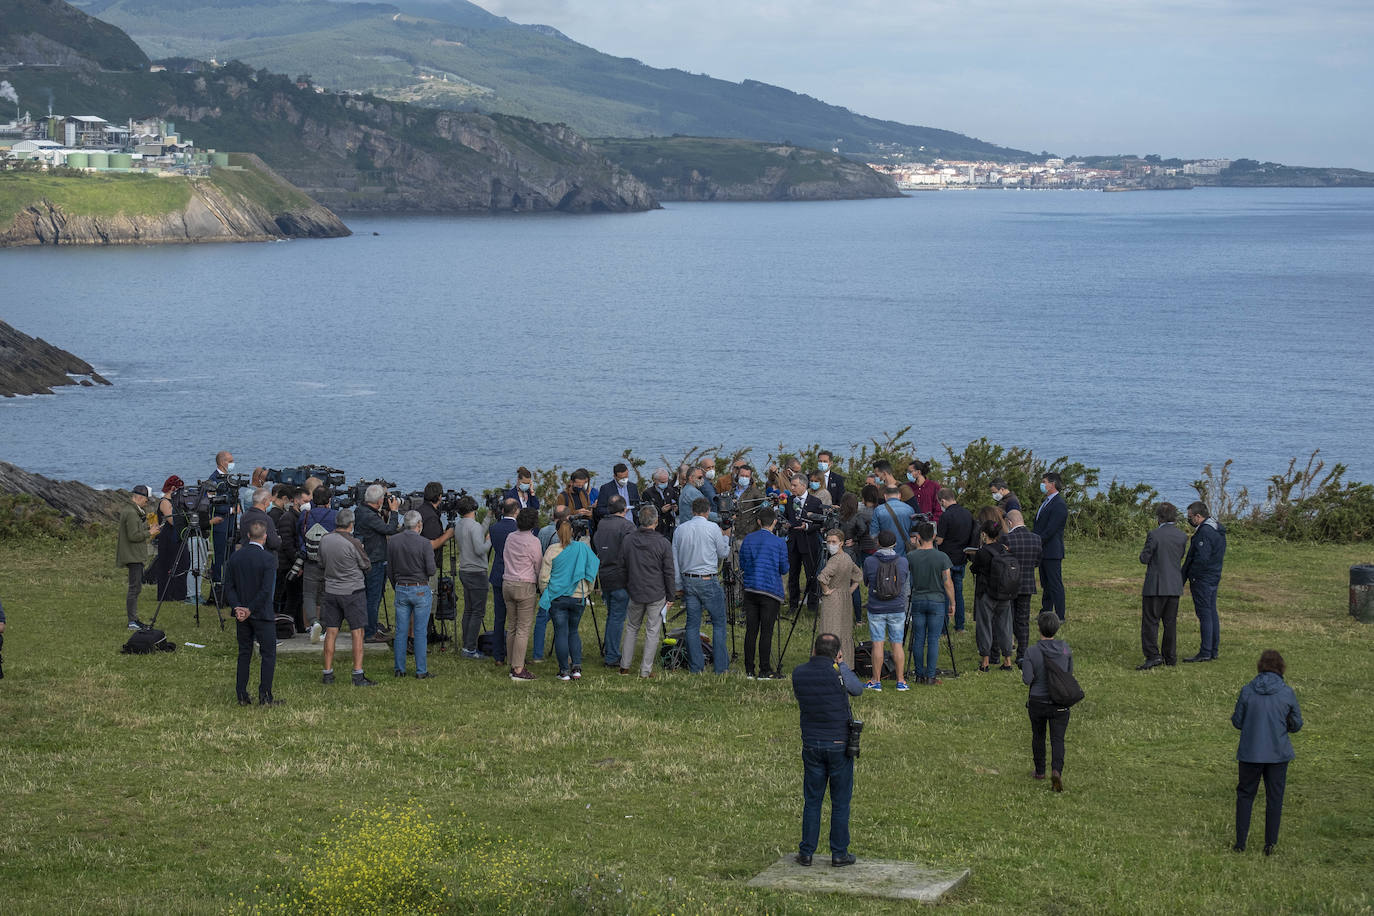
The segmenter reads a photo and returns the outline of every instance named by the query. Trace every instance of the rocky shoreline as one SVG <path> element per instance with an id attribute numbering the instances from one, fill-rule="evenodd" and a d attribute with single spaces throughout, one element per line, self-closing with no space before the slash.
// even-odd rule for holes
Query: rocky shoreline
<path id="1" fill-rule="evenodd" d="M 37 498 L 64 515 L 84 524 L 114 522 L 123 505 L 130 497 L 129 491 L 120 490 L 99 490 L 76 481 L 60 481 L 29 472 L 5 461 L 0 461 L 0 493 L 22 494 Z"/>
<path id="2" fill-rule="evenodd" d="M 7 397 L 21 395 L 52 394 L 54 387 L 73 385 L 88 387 L 112 384 L 99 375 L 89 363 L 39 338 L 30 337 L 0 320 L 0 395 Z"/>

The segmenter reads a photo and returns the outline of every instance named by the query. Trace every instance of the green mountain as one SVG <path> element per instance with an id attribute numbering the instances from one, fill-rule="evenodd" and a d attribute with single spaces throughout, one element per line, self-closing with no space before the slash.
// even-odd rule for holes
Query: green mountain
<path id="1" fill-rule="evenodd" d="M 388 3 L 358 3 L 323 0 L 83 0 L 84 9 L 127 30 L 151 55 L 240 60 L 278 72 L 311 75 L 316 83 L 335 89 L 368 91 L 387 98 L 438 107 L 502 112 L 570 125 L 584 135 L 631 137 L 687 135 L 753 139 L 865 155 L 900 151 L 919 157 L 1022 159 L 1030 154 L 944 130 L 870 118 L 786 89 L 750 80 L 738 84 L 674 69 L 656 69 L 629 58 L 616 58 L 575 42 L 550 27 L 516 24 L 463 0 L 394 0 Z"/>
<path id="2" fill-rule="evenodd" d="M 79 66 L 109 70 L 128 70 L 146 67 L 150 61 L 139 46 L 117 27 L 91 17 L 60 0 L 0 0 L 0 66 Z"/>

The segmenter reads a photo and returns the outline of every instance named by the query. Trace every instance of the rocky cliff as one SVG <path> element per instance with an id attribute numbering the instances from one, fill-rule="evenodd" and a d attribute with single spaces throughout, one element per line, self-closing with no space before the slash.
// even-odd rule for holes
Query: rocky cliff
<path id="1" fill-rule="evenodd" d="M 0 396 L 11 397 L 17 395 L 52 394 L 52 387 L 78 384 L 87 387 L 112 384 L 94 370 L 92 366 L 72 354 L 38 338 L 32 338 L 0 320 Z"/>
<path id="2" fill-rule="evenodd" d="M 265 241 L 286 238 L 327 238 L 351 234 L 338 217 L 286 183 L 255 156 L 235 157 L 236 169 L 216 169 L 206 178 L 153 178 L 112 174 L 64 179 L 74 184 L 61 187 L 61 198 L 53 200 L 51 178 L 36 186 L 35 194 L 47 192 L 20 208 L 8 225 L 0 229 L 0 247 L 40 245 L 94 245 L 242 241 Z M 99 182 L 123 182 L 120 192 L 133 192 L 130 207 L 109 213 L 86 207 L 83 193 Z M 190 188 L 183 207 L 139 206 L 138 190 L 161 193 L 164 189 L 148 182 L 182 182 Z M 10 176 L 6 181 L 22 181 L 24 176 Z"/>
<path id="3" fill-rule="evenodd" d="M 0 461 L 0 492 L 30 495 L 42 500 L 56 510 L 83 523 L 115 521 L 124 503 L 131 497 L 125 490 L 98 490 L 76 481 L 59 481 L 26 471 L 8 462 Z"/>

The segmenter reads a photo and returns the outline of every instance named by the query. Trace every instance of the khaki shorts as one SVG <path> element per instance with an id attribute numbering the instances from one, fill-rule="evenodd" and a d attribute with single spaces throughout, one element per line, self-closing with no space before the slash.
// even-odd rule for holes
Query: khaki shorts
<path id="1" fill-rule="evenodd" d="M 327 629 L 339 629 L 342 620 L 346 620 L 351 630 L 363 630 L 367 622 L 366 589 L 360 589 L 348 595 L 338 595 L 326 593 L 320 610 L 321 623 Z"/>

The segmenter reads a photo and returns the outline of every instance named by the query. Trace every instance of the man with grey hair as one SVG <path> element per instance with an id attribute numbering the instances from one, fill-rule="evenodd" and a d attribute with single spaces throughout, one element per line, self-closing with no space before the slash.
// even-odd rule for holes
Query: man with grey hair
<path id="1" fill-rule="evenodd" d="M 341 623 L 344 619 L 349 623 L 352 648 L 354 686 L 373 686 L 363 671 L 364 632 L 367 619 L 364 577 L 371 565 L 361 543 L 353 536 L 355 517 L 354 509 L 344 508 L 337 512 L 334 530 L 324 535 L 319 544 L 319 553 L 324 575 L 324 600 L 321 607 L 321 619 L 325 627 L 323 684 L 334 683 L 333 663 L 335 646 Z"/>
<path id="2" fill-rule="evenodd" d="M 263 523 L 267 528 L 265 547 L 275 561 L 281 548 L 281 539 L 275 521 L 269 514 L 267 510 L 272 501 L 272 490 L 264 485 L 252 491 L 251 504 L 239 517 L 239 535 L 234 550 L 240 549 L 249 542 L 248 530 L 251 523 L 255 521 Z"/>
<path id="3" fill-rule="evenodd" d="M 658 653 L 664 609 L 674 596 L 676 588 L 672 545 L 657 530 L 660 512 L 652 505 L 643 505 L 638 512 L 639 527 L 625 535 L 620 545 L 620 562 L 624 570 L 629 601 L 620 646 L 619 674 L 630 674 L 636 643 L 641 626 L 645 629 L 644 647 L 638 675 L 643 678 L 652 677 L 653 665 Z"/>
<path id="4" fill-rule="evenodd" d="M 386 578 L 387 538 L 400 531 L 401 519 L 398 511 L 400 506 L 398 498 L 379 484 L 373 483 L 364 490 L 364 505 L 356 507 L 356 526 L 358 535 L 371 566 L 365 580 L 367 615 L 366 638 L 372 642 L 386 642 L 385 634 L 381 633 L 378 625 L 379 607 L 384 594 Z M 405 639 L 407 634 L 401 633 L 400 638 Z"/>
<path id="5" fill-rule="evenodd" d="M 714 491 L 707 483 L 705 470 L 700 465 L 688 469 L 686 482 L 681 488 L 678 499 L 677 523 L 680 527 L 691 521 L 695 514 L 693 506 L 697 499 L 705 498 L 710 506 L 708 519 L 713 522 L 718 522 L 719 517 L 714 508 Z M 709 488 L 710 495 L 706 494 Z"/>
<path id="6" fill-rule="evenodd" d="M 431 542 L 420 533 L 424 520 L 419 511 L 409 510 L 402 519 L 403 531 L 388 540 L 386 569 L 395 593 L 396 636 L 393 640 L 395 677 L 404 677 L 406 673 L 407 635 L 413 622 L 413 640 L 417 679 L 425 679 L 432 676 L 427 669 L 427 638 L 433 595 L 429 582 L 437 570 Z"/>
<path id="7" fill-rule="evenodd" d="M 652 473 L 652 484 L 643 495 L 644 499 L 653 505 L 657 511 L 658 521 L 656 530 L 661 535 L 671 541 L 677 520 L 679 489 L 672 481 L 672 473 L 666 468 L 659 468 Z"/>
<path id="8" fill-rule="evenodd" d="M 565 505 L 556 505 L 553 510 L 550 523 L 542 528 L 538 533 L 541 549 L 546 551 L 557 537 L 557 529 L 569 516 L 569 508 Z"/>

